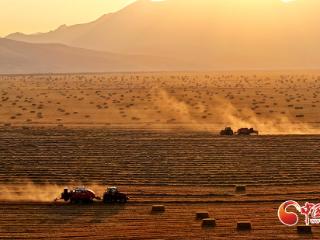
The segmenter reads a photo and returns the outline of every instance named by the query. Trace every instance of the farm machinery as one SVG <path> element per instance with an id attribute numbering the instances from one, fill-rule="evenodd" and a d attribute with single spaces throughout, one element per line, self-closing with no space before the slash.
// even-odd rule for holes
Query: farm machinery
<path id="1" fill-rule="evenodd" d="M 90 189 L 83 187 L 77 187 L 71 190 L 67 188 L 65 188 L 61 194 L 60 198 L 56 198 L 55 201 L 62 200 L 66 202 L 75 203 L 93 203 L 95 199 L 96 200 L 100 201 L 101 199 L 105 203 L 126 203 L 129 199 L 126 194 L 119 192 L 117 187 L 108 187 L 106 191 L 105 191 L 103 195 L 103 199 L 96 195 L 95 192 Z"/>
<path id="2" fill-rule="evenodd" d="M 234 132 L 231 127 L 227 127 L 223 130 L 221 130 L 220 135 L 230 136 L 234 135 Z"/>
<path id="3" fill-rule="evenodd" d="M 77 203 L 91 203 L 95 200 L 94 199 L 100 200 L 101 198 L 96 196 L 96 194 L 91 190 L 84 187 L 77 187 L 71 190 L 70 190 L 67 188 L 65 188 L 61 194 L 60 200 L 61 199 L 62 199 L 66 202 Z M 58 200 L 60 199 L 55 199 Z"/>
<path id="4" fill-rule="evenodd" d="M 241 128 L 237 131 L 237 135 L 258 135 L 259 133 L 258 131 L 253 129 L 254 128 Z"/>
<path id="5" fill-rule="evenodd" d="M 242 135 L 248 135 L 246 136 L 253 135 L 258 135 L 259 133 L 258 131 L 253 129 L 254 128 L 241 128 L 239 129 L 235 132 L 233 131 L 231 127 L 227 127 L 223 130 L 221 130 L 220 135 L 225 136 Z"/>
<path id="6" fill-rule="evenodd" d="M 108 187 L 103 196 L 103 202 L 106 203 L 117 202 L 122 203 L 126 203 L 128 200 L 129 199 L 126 194 L 122 193 L 118 191 L 117 187 Z"/>

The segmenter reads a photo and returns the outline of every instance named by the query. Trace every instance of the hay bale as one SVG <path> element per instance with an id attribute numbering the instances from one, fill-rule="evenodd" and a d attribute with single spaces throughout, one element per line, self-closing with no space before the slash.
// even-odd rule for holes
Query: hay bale
<path id="1" fill-rule="evenodd" d="M 297 232 L 300 234 L 311 234 L 312 232 L 312 228 L 311 226 L 299 225 L 297 227 Z"/>
<path id="2" fill-rule="evenodd" d="M 236 185 L 235 190 L 236 193 L 245 193 L 246 191 L 246 186 L 244 185 Z"/>
<path id="3" fill-rule="evenodd" d="M 215 227 L 216 225 L 216 220 L 212 218 L 206 218 L 202 220 L 202 227 Z"/>
<path id="4" fill-rule="evenodd" d="M 153 205 L 152 208 L 152 212 L 164 212 L 165 210 L 165 206 L 163 205 Z"/>
<path id="5" fill-rule="evenodd" d="M 197 212 L 196 215 L 196 219 L 200 220 L 204 219 L 209 218 L 209 213 L 207 212 Z"/>
<path id="6" fill-rule="evenodd" d="M 242 231 L 250 231 L 252 228 L 251 222 L 249 221 L 239 221 L 241 222 L 237 222 L 237 230 Z"/>

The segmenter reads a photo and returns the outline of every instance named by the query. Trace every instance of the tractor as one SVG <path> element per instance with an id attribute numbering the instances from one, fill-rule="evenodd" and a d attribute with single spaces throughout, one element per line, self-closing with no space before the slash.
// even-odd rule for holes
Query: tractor
<path id="1" fill-rule="evenodd" d="M 68 187 L 67 189 L 66 187 L 62 193 L 61 194 L 61 198 L 59 199 L 63 199 L 65 202 L 76 203 L 91 203 L 95 200 L 93 199 L 101 200 L 101 198 L 97 197 L 95 193 L 91 190 L 84 187 L 77 187 L 72 190 L 69 191 Z"/>
<path id="2" fill-rule="evenodd" d="M 234 134 L 234 132 L 231 127 L 226 127 L 225 129 L 220 131 L 220 135 L 223 136 L 233 136 Z"/>
<path id="3" fill-rule="evenodd" d="M 103 202 L 106 203 L 126 203 L 128 200 L 129 199 L 126 194 L 119 192 L 117 187 L 108 187 L 103 196 Z"/>

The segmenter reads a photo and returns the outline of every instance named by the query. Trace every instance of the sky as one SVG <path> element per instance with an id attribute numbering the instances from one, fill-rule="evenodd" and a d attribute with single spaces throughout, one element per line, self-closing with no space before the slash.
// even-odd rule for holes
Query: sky
<path id="1" fill-rule="evenodd" d="M 11 33 L 20 32 L 27 34 L 41 32 L 47 32 L 56 28 L 64 24 L 70 25 L 90 22 L 109 12 L 114 12 L 135 1 L 136 0 L 0 0 L 0 37 L 3 37 Z M 287 3 L 301 0 L 278 0 Z M 238 0 L 241 1 L 260 1 L 258 0 Z M 151 0 L 154 1 L 163 1 L 161 0 Z"/>
<path id="2" fill-rule="evenodd" d="M 0 0 L 0 37 L 3 37 L 11 33 L 18 32 L 28 33 L 45 32 L 52 30 L 63 24 L 71 25 L 74 24 L 90 22 L 107 13 L 116 11 L 135 1 L 136 0 Z"/>

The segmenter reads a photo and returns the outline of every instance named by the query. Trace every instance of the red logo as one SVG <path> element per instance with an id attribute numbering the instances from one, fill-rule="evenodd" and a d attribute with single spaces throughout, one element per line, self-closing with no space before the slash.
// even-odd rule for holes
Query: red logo
<path id="1" fill-rule="evenodd" d="M 320 224 L 320 204 L 315 204 L 307 202 L 306 202 L 304 206 L 300 206 L 297 202 L 290 200 L 281 204 L 278 210 L 278 217 L 281 223 L 288 226 L 292 226 L 296 225 L 299 221 L 299 217 L 298 216 L 295 212 L 297 212 L 304 216 L 306 225 L 315 224 Z M 287 208 L 292 207 L 289 209 Z"/>

